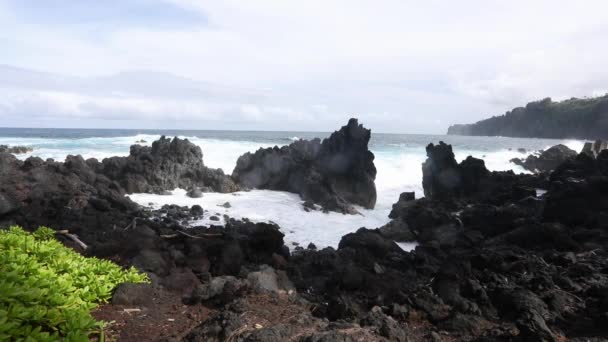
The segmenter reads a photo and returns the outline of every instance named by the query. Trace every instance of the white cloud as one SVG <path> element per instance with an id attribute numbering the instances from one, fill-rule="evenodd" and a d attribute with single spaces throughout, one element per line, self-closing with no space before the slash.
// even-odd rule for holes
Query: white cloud
<path id="1" fill-rule="evenodd" d="M 158 0 L 158 5 L 175 6 L 200 14 L 204 21 L 169 28 L 146 24 L 113 26 L 92 23 L 77 30 L 59 25 L 47 26 L 34 21 L 19 20 L 9 1 L 0 4 L 0 19 L 3 23 L 0 41 L 7 49 L 0 56 L 0 63 L 49 72 L 43 76 L 24 69 L 0 68 L 0 86 L 20 94 L 0 101 L 0 118 L 35 107 L 40 115 L 55 115 L 60 121 L 75 115 L 83 119 L 108 117 L 113 120 L 151 118 L 151 125 L 176 120 L 187 120 L 219 128 L 291 129 L 294 121 L 300 129 L 330 130 L 354 113 L 368 126 L 383 131 L 426 132 L 441 133 L 452 122 L 474 121 L 542 97 L 564 98 L 597 94 L 604 89 L 608 76 L 604 66 L 608 51 L 604 43 L 608 28 L 606 1 L 569 2 L 553 1 L 492 1 L 470 0 L 448 3 L 444 1 L 364 0 L 310 1 L 230 0 L 205 2 L 193 0 Z"/>

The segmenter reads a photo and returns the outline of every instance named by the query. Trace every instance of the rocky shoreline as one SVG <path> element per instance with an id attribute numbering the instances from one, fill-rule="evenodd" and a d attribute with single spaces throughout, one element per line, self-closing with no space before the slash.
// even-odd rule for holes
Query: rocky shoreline
<path id="1" fill-rule="evenodd" d="M 14 146 L 0 145 L 0 153 L 22 154 L 33 152 L 33 148 L 28 146 Z"/>
<path id="2" fill-rule="evenodd" d="M 329 210 L 352 213 L 352 205 L 374 207 L 375 197 L 373 154 L 367 149 L 370 132 L 353 120 L 326 140 L 300 141 L 283 148 L 265 149 L 241 157 L 231 177 L 204 165 L 202 150 L 186 140 L 161 138 L 149 147 L 134 145 L 129 156 L 97 160 L 70 155 L 63 163 L 33 157 L 21 162 L 9 153 L 0 153 L 0 227 L 18 224 L 31 230 L 43 225 L 77 235 L 86 249 L 61 234 L 57 236 L 83 253 L 138 267 L 149 274 L 152 285 L 123 285 L 116 291 L 111 306 L 123 308 L 135 307 L 160 321 L 180 320 L 182 324 L 167 330 L 151 328 L 136 335 L 133 321 L 115 333 L 120 340 L 205 341 L 523 341 L 604 340 L 608 333 L 608 150 L 571 156 L 554 167 L 554 171 L 528 175 L 488 171 L 483 160 L 470 157 L 458 164 L 450 144 L 427 145 L 427 160 L 422 166 L 425 198 L 415 199 L 414 193 L 403 193 L 394 205 L 386 226 L 362 228 L 342 238 L 337 248 L 318 249 L 313 245 L 288 250 L 278 225 L 228 219 L 225 226 L 185 228 L 183 222 L 204 214 L 203 208 L 168 206 L 153 212 L 130 201 L 125 195 L 134 192 L 161 192 L 178 187 L 225 193 L 251 187 L 290 191 Z M 151 314 L 157 304 L 152 298 L 169 298 L 171 317 Z M 418 241 L 418 247 L 413 252 L 404 252 L 394 241 Z M 538 197 L 538 188 L 547 192 Z"/>
<path id="3" fill-rule="evenodd" d="M 520 166 L 529 171 L 537 173 L 553 171 L 556 167 L 568 160 L 577 156 L 577 152 L 564 145 L 560 144 L 550 148 L 545 151 L 539 151 L 538 155 L 532 154 L 525 158 L 514 158 L 509 161 Z"/>

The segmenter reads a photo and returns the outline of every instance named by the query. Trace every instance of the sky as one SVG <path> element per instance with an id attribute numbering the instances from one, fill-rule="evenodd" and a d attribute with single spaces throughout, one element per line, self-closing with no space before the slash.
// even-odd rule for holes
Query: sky
<path id="1" fill-rule="evenodd" d="M 225 129 L 251 130 L 333 131 L 353 117 L 376 132 L 443 134 L 450 124 L 473 122 L 549 96 L 555 100 L 604 94 L 608 91 L 608 43 L 608 1 L 468 0 L 457 1 L 361 0 L 199 0 L 0 0 L 0 126 L 13 127 Z"/>

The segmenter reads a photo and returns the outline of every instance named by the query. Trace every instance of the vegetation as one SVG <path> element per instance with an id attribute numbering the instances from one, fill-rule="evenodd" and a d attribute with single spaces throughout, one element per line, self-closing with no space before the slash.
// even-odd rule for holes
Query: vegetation
<path id="1" fill-rule="evenodd" d="M 467 135 L 524 137 L 552 138 L 603 139 L 608 138 L 608 95 L 600 97 L 579 99 L 575 98 L 559 102 L 555 102 L 548 98 L 540 101 L 528 103 L 525 107 L 519 107 L 512 110 L 503 115 L 494 117 L 480 121 L 474 124 L 462 125 L 453 125 L 448 130 L 448 134 Z"/>
<path id="2" fill-rule="evenodd" d="M 42 227 L 32 234 L 19 227 L 12 227 L 8 230 L 0 230 L 0 341 L 10 340 L 15 341 L 88 341 L 91 334 L 102 331 L 104 323 L 98 322 L 91 316 L 90 311 L 110 298 L 113 290 L 118 284 L 126 282 L 147 282 L 147 277 L 133 269 L 125 270 L 112 262 L 95 258 L 87 258 L 64 246 L 54 238 L 54 230 Z"/>

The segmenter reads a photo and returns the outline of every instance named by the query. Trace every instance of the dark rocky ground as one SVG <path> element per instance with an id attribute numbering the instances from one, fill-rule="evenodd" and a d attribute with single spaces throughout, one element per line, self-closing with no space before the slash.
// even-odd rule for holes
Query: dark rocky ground
<path id="1" fill-rule="evenodd" d="M 0 153 L 0 227 L 16 223 L 32 230 L 40 225 L 69 230 L 89 246 L 80 252 L 111 259 L 125 265 L 134 265 L 148 273 L 154 283 L 141 287 L 125 285 L 118 289 L 111 304 L 100 309 L 99 317 L 119 321 L 113 333 L 120 340 L 209 341 L 456 341 L 572 341 L 605 340 L 608 335 L 608 151 L 602 151 L 596 158 L 583 153 L 562 163 L 553 172 L 530 175 L 487 171 L 482 160 L 470 157 L 457 164 L 450 145 L 429 145 L 423 167 L 425 198 L 415 199 L 412 193 L 404 193 L 394 205 L 389 225 L 375 229 L 362 229 L 343 237 L 337 249 L 311 247 L 290 252 L 277 225 L 230 220 L 225 227 L 201 227 L 184 230 L 182 221 L 205 214 L 202 207 L 184 208 L 173 206 L 163 208 L 162 218 L 136 205 L 124 196 L 132 186 L 158 192 L 175 186 L 214 187 L 213 191 L 232 190 L 222 186 L 231 183 L 231 178 L 204 168 L 200 151 L 179 140 L 162 139 L 156 149 L 133 148 L 129 158 L 100 162 L 69 156 L 64 164 L 32 158 L 22 162 L 8 154 Z M 418 241 L 420 245 L 412 253 L 401 250 L 393 241 Z M 124 308 L 140 308 L 140 312 L 124 315 Z M 546 194 L 536 197 L 536 189 L 546 189 Z"/>

